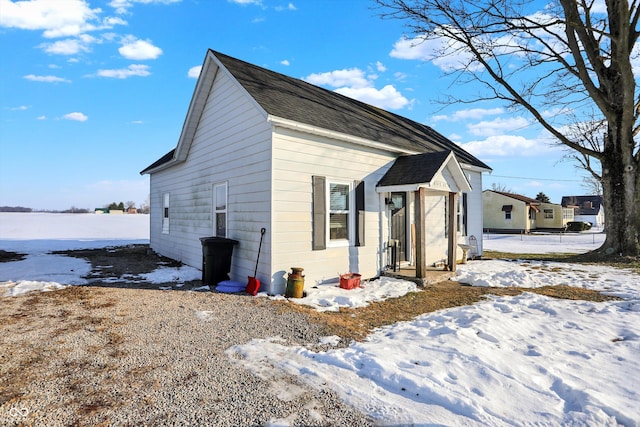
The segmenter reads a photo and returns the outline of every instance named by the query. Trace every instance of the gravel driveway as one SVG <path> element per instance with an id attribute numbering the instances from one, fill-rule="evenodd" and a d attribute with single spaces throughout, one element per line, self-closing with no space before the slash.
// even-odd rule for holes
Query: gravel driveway
<path id="1" fill-rule="evenodd" d="M 288 344 L 315 345 L 321 335 L 319 327 L 309 323 L 305 315 L 288 311 L 280 305 L 265 299 L 211 292 L 171 291 L 86 286 L 0 299 L 0 425 L 64 426 L 69 425 L 203 425 L 226 426 L 264 425 L 372 425 L 372 420 L 341 402 L 331 390 L 316 390 L 297 382 L 296 378 L 284 377 L 265 381 L 231 360 L 225 352 L 229 347 L 257 338 L 280 336 Z"/>

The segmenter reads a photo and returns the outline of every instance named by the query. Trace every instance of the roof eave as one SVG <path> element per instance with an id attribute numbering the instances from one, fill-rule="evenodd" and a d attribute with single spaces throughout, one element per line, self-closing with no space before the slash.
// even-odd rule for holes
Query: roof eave
<path id="1" fill-rule="evenodd" d="M 367 147 L 380 149 L 385 151 L 392 152 L 397 154 L 406 155 L 421 154 L 417 151 L 409 150 L 359 137 L 327 129 L 272 115 L 268 115 L 267 121 L 272 123 L 273 125 L 314 135 L 321 136 L 337 140 L 348 142 Z"/>
<path id="2" fill-rule="evenodd" d="M 141 175 L 149 174 L 150 175 L 154 173 L 156 173 L 169 168 L 177 164 L 184 162 L 184 160 L 180 160 L 173 158 L 173 159 L 166 162 L 162 164 L 152 168 L 148 168 L 140 172 Z"/>

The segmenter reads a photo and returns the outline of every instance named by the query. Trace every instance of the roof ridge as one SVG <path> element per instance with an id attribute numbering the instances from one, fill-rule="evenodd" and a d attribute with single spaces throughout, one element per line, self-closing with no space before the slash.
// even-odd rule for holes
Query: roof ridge
<path id="1" fill-rule="evenodd" d="M 256 100 L 269 113 L 270 108 L 282 111 L 288 110 L 284 105 L 274 105 L 279 101 L 308 103 L 307 107 L 316 107 L 318 114 L 297 115 L 293 120 L 327 129 L 350 134 L 359 133 L 362 137 L 402 148 L 410 148 L 417 152 L 448 150 L 453 151 L 461 161 L 487 169 L 491 168 L 459 146 L 429 126 L 398 114 L 313 84 L 301 79 L 259 66 L 214 50 L 208 49 L 225 67 L 250 93 Z M 305 93 L 295 93 L 287 94 L 284 90 L 280 93 L 266 94 L 270 87 L 262 82 L 258 85 L 254 82 L 245 80 L 247 71 L 238 69 L 237 65 L 269 75 L 273 78 L 272 85 L 277 85 L 276 79 L 305 90 Z M 342 124 L 327 119 L 323 122 L 321 115 L 327 113 L 328 108 L 330 114 L 342 117 Z M 323 105 L 323 101 L 330 101 L 331 106 Z M 341 124 L 348 129 L 339 129 Z M 276 102 L 273 97 L 280 98 Z M 292 100 L 292 95 L 298 98 Z M 296 114 L 289 109 L 290 114 Z M 292 118 L 280 115 L 283 118 Z"/>

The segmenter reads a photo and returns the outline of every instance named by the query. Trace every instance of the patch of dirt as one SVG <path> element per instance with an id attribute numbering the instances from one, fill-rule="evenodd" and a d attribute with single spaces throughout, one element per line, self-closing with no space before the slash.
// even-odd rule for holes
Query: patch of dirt
<path id="1" fill-rule="evenodd" d="M 137 275 L 150 272 L 161 266 L 174 267 L 180 267 L 182 263 L 159 255 L 153 252 L 148 245 L 130 245 L 128 246 L 102 248 L 96 249 L 61 251 L 52 252 L 55 254 L 60 254 L 74 257 L 87 259 L 92 265 L 92 269 L 110 276 Z"/>
<path id="2" fill-rule="evenodd" d="M 138 276 L 151 272 L 161 267 L 171 267 L 176 268 L 184 265 L 180 262 L 157 254 L 147 245 L 129 245 L 127 246 L 80 250 L 58 251 L 52 253 L 85 259 L 91 263 L 92 269 L 91 273 L 85 277 L 92 286 L 103 286 L 112 287 L 157 289 L 165 285 L 175 285 L 175 283 L 161 284 L 150 284 Z M 188 290 L 203 284 L 199 281 L 186 282 L 181 286 L 173 289 Z"/>

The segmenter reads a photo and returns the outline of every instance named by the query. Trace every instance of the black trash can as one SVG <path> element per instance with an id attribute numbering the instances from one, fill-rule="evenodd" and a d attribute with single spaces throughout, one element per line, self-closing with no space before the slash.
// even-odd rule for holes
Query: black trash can
<path id="1" fill-rule="evenodd" d="M 240 243 L 236 240 L 220 237 L 204 237 L 199 239 L 201 240 L 203 253 L 202 274 L 202 282 L 206 285 L 216 285 L 220 282 L 229 279 L 228 273 L 230 272 L 233 249 L 233 246 Z"/>

